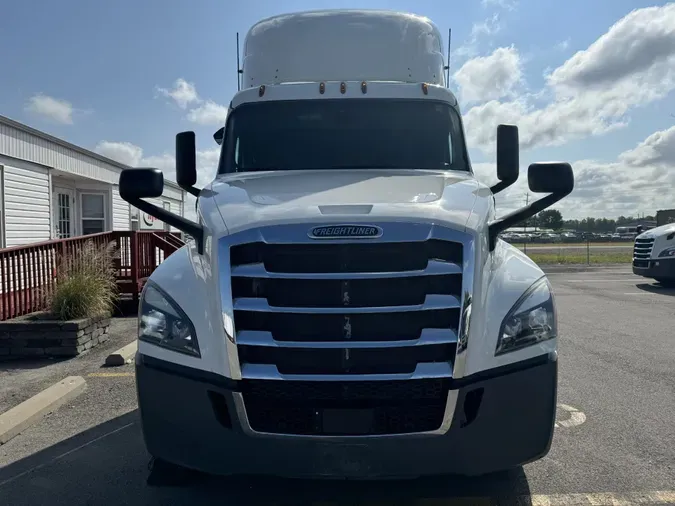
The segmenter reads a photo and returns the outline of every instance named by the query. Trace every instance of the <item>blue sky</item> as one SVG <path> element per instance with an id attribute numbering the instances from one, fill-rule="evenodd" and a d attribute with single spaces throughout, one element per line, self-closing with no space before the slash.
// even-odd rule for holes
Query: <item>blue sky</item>
<path id="1" fill-rule="evenodd" d="M 0 24 L 0 113 L 84 147 L 127 161 L 152 161 L 170 171 L 174 135 L 180 130 L 196 130 L 205 180 L 209 177 L 214 145 L 211 135 L 219 127 L 206 116 L 192 112 L 200 107 L 226 105 L 236 91 L 235 32 L 243 34 L 258 19 L 279 13 L 320 8 L 380 8 L 409 11 L 430 17 L 444 33 L 453 28 L 451 67 L 452 87 L 460 97 L 472 155 L 478 173 L 488 178 L 493 171 L 490 133 L 501 119 L 522 119 L 521 140 L 536 137 L 531 131 L 543 121 L 532 116 L 539 110 L 547 118 L 561 115 L 547 141 L 531 140 L 522 155 L 524 164 L 541 158 L 581 161 L 578 181 L 590 183 L 577 194 L 581 202 L 569 206 L 568 214 L 597 210 L 596 197 L 607 200 L 603 213 L 614 215 L 646 211 L 668 203 L 650 195 L 667 180 L 675 184 L 675 155 L 647 166 L 626 163 L 635 149 L 654 132 L 667 132 L 657 149 L 675 152 L 675 116 L 675 74 L 662 68 L 675 60 L 675 28 L 650 25 L 672 14 L 674 3 L 637 0 L 568 1 L 520 0 L 427 0 L 301 1 L 297 0 L 245 2 L 234 0 L 92 2 L 88 0 L 40 1 L 28 0 L 6 4 Z M 646 77 L 642 52 L 633 56 L 634 69 L 622 68 L 617 73 L 599 60 L 616 64 L 606 46 L 589 55 L 565 66 L 578 52 L 587 50 L 632 10 L 657 5 L 665 9 L 634 17 L 635 30 L 626 27 L 610 41 L 618 55 L 632 44 L 616 37 L 635 37 L 638 44 L 652 33 L 659 35 L 643 51 L 653 51 L 656 58 Z M 567 105 L 548 111 L 564 89 L 573 95 L 580 82 L 597 94 L 576 101 L 566 115 L 561 112 Z M 183 106 L 168 95 L 180 78 L 190 85 L 199 98 Z M 641 187 L 634 176 L 637 170 L 664 173 L 666 178 Z M 577 125 L 575 107 L 604 119 L 602 125 Z M 627 110 L 617 112 L 617 104 L 626 94 L 646 96 L 633 100 Z M 605 72 L 614 78 L 600 89 L 587 81 Z M 654 93 L 633 93 L 625 87 L 632 82 L 642 82 L 640 92 L 654 83 Z M 500 69 L 519 79 L 492 85 L 504 77 L 485 78 Z M 505 197 L 505 206 L 519 200 L 526 187 L 518 187 Z M 622 183 L 613 190 L 614 198 L 607 194 L 607 184 Z M 671 48 L 658 53 L 657 45 L 673 43 Z M 610 101 L 605 109 L 596 105 L 603 100 Z M 598 174 L 603 174 L 603 185 L 598 185 Z M 598 94 L 616 88 L 616 93 Z M 621 174 L 618 182 L 610 175 Z"/>

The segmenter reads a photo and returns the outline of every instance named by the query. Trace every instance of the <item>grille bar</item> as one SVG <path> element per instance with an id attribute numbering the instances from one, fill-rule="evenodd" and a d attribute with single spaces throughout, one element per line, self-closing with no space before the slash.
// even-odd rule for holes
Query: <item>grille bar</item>
<path id="1" fill-rule="evenodd" d="M 434 329 L 428 328 L 422 330 L 421 336 L 417 339 L 407 340 L 358 341 L 351 340 L 347 341 L 277 341 L 270 331 L 238 331 L 236 339 L 237 345 L 288 348 L 311 348 L 334 349 L 381 348 L 409 347 L 457 343 L 457 335 L 452 329 Z"/>
<path id="2" fill-rule="evenodd" d="M 375 279 L 441 275 L 462 274 L 461 266 L 455 263 L 451 263 L 437 260 L 429 260 L 426 267 L 420 270 L 399 271 L 365 272 L 319 272 L 315 273 L 301 272 L 296 273 L 292 272 L 271 272 L 267 271 L 263 263 L 247 264 L 234 266 L 231 273 L 232 277 L 260 278 L 279 279 L 303 279 L 320 280 L 324 279 L 329 280 L 335 279 L 339 280 L 348 279 Z"/>
<path id="3" fill-rule="evenodd" d="M 383 242 L 326 244 L 287 244 L 249 243 L 233 246 L 230 250 L 231 265 L 233 268 L 241 265 L 262 263 L 268 272 L 300 273 L 352 272 L 383 272 L 412 271 L 424 269 L 432 259 L 461 265 L 463 254 L 461 243 L 432 239 L 427 241 L 417 242 L 387 243 Z"/>
<path id="4" fill-rule="evenodd" d="M 270 332 L 277 341 L 390 341 L 407 341 L 419 338 L 426 328 L 446 328 L 458 332 L 459 308 L 438 310 L 403 312 L 379 313 L 365 313 L 348 315 L 338 314 L 306 313 L 302 314 L 247 311 L 235 311 L 235 322 L 237 331 L 249 330 Z"/>
<path id="5" fill-rule="evenodd" d="M 347 349 L 325 348 L 320 349 L 302 348 L 268 348 L 253 346 L 239 346 L 239 356 L 243 362 L 252 364 L 275 365 L 281 374 L 360 374 L 413 373 L 419 363 L 431 363 L 450 362 L 454 357 L 455 345 L 440 345 L 420 346 L 409 348 L 396 347 L 392 348 L 365 348 Z"/>
<path id="6" fill-rule="evenodd" d="M 297 381 L 324 381 L 329 382 L 384 381 L 407 380 L 436 379 L 448 378 L 452 376 L 452 364 L 444 362 L 418 364 L 412 373 L 359 374 L 281 374 L 275 365 L 267 364 L 242 364 L 242 378 L 249 380 L 274 380 Z"/>
<path id="7" fill-rule="evenodd" d="M 246 311 L 303 314 L 309 313 L 322 314 L 357 314 L 390 313 L 425 311 L 444 309 L 455 309 L 460 307 L 460 301 L 456 296 L 450 295 L 439 295 L 434 294 L 427 295 L 423 304 L 416 305 L 369 307 L 294 307 L 270 306 L 266 299 L 256 298 L 239 298 L 234 300 L 234 311 Z"/>

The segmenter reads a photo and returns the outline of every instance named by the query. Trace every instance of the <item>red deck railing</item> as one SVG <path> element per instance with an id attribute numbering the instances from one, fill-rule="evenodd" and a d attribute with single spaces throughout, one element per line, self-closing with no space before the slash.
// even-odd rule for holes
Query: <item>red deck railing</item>
<path id="1" fill-rule="evenodd" d="M 162 261 L 184 244 L 180 238 L 179 234 L 166 232 L 115 231 L 59 240 L 55 240 L 15 247 L 0 249 L 0 320 L 5 320 L 45 309 L 46 300 L 55 286 L 57 269 L 62 258 L 75 254 L 89 240 L 98 246 L 112 245 L 116 251 L 115 268 L 120 293 L 131 295 L 136 301 L 147 278 Z"/>

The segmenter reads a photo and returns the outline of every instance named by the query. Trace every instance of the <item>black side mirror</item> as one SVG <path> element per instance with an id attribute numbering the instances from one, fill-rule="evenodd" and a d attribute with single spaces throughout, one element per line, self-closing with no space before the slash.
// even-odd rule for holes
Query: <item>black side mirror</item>
<path id="1" fill-rule="evenodd" d="M 153 198 L 159 197 L 163 194 L 164 182 L 163 174 L 161 170 L 152 168 L 138 168 L 134 169 L 124 169 L 120 175 L 119 184 L 120 195 L 126 202 L 130 199 Z"/>
<path id="2" fill-rule="evenodd" d="M 573 190 L 574 184 L 574 177 L 572 168 L 570 164 L 565 162 L 538 162 L 530 165 L 528 169 L 528 183 L 530 191 L 537 193 L 554 193 L 567 195 Z"/>
<path id="3" fill-rule="evenodd" d="M 549 194 L 542 198 L 489 224 L 489 245 L 491 252 L 495 247 L 499 233 L 528 219 L 557 202 L 572 192 L 574 185 L 574 179 L 572 167 L 569 163 L 561 162 L 532 163 L 528 169 L 528 181 L 529 187 L 532 192 Z"/>
<path id="4" fill-rule="evenodd" d="M 176 135 L 176 176 L 178 185 L 193 195 L 198 197 L 200 190 L 194 187 L 197 179 L 196 160 L 195 133 L 191 131 L 183 132 Z"/>
<path id="5" fill-rule="evenodd" d="M 225 128 L 221 127 L 220 129 L 216 131 L 213 135 L 213 137 L 215 141 L 218 145 L 222 145 L 222 144 L 224 137 L 224 132 Z"/>
<path id="6" fill-rule="evenodd" d="M 515 183 L 519 176 L 519 142 L 518 127 L 514 125 L 499 125 L 497 128 L 497 175 L 500 182 L 491 187 L 492 194 L 496 194 Z"/>
<path id="7" fill-rule="evenodd" d="M 197 244 L 197 248 L 200 255 L 204 250 L 204 229 L 202 225 L 195 223 L 169 211 L 144 200 L 144 198 L 156 198 L 161 196 L 163 192 L 164 180 L 162 171 L 154 168 L 142 168 L 138 169 L 125 169 L 121 172 L 119 182 L 119 191 L 121 198 L 135 207 L 184 232 L 194 238 Z"/>

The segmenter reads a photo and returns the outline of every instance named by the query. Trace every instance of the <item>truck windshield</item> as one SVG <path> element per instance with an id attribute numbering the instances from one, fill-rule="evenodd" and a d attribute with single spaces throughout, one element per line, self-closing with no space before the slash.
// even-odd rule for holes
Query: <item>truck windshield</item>
<path id="1" fill-rule="evenodd" d="M 392 168 L 469 171 L 469 166 L 459 116 L 455 109 L 446 103 L 427 100 L 353 99 L 349 100 L 303 100 L 254 103 L 241 105 L 234 110 L 228 119 L 218 173 L 278 170 L 294 170 L 368 168 Z"/>

